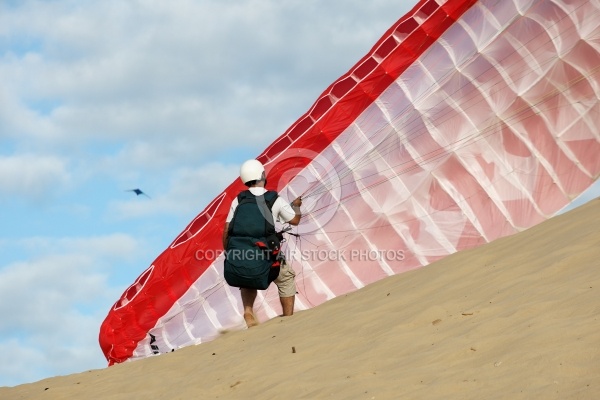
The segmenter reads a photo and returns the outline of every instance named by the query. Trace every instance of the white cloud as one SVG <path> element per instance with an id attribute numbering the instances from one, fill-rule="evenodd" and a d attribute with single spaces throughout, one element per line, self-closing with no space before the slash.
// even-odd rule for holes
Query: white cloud
<path id="1" fill-rule="evenodd" d="M 82 254 L 93 259 L 105 259 L 109 260 L 120 259 L 130 259 L 135 255 L 139 248 L 140 244 L 138 240 L 128 234 L 118 233 L 114 233 L 109 235 L 93 237 L 62 237 L 58 238 L 48 237 L 29 237 L 20 240 L 13 244 L 26 250 L 31 254 L 43 254 L 56 255 L 72 253 L 78 254 Z"/>
<path id="2" fill-rule="evenodd" d="M 106 300 L 107 288 L 109 274 L 114 273 L 115 266 L 134 259 L 140 253 L 140 242 L 130 236 L 123 234 L 114 234 L 100 237 L 59 238 L 35 237 L 19 240 L 12 243 L 13 249 L 23 249 L 32 256 L 29 260 L 15 262 L 0 268 L 0 313 L 3 317 L 3 323 L 0 327 L 0 331 L 12 330 L 15 325 L 23 329 L 31 329 L 35 327 L 49 329 L 55 323 L 57 315 L 66 315 L 80 307 L 92 305 L 100 299 Z"/>
<path id="3" fill-rule="evenodd" d="M 92 270 L 92 258 L 83 254 L 69 254 L 56 256 L 48 256 L 38 260 L 16 263 L 4 268 L 0 271 L 0 290 L 2 299 L 0 306 L 0 314 L 4 320 L 0 332 L 4 334 L 9 333 L 16 325 L 22 330 L 35 332 L 55 330 L 54 324 L 63 323 L 64 315 L 71 311 L 74 304 L 86 304 L 101 296 L 106 286 L 106 277 Z"/>
<path id="4" fill-rule="evenodd" d="M 40 376 L 39 371 L 31 367 L 42 365 L 47 362 L 44 349 L 32 345 L 28 342 L 24 342 L 16 338 L 10 338 L 8 339 L 0 339 L 0 351 L 3 355 L 3 359 L 11 361 L 9 362 L 0 363 L 0 374 L 3 378 L 2 382 L 0 386 L 4 386 L 18 384 L 35 381 Z"/>
<path id="5" fill-rule="evenodd" d="M 99 350 L 92 353 L 92 349 L 97 346 L 97 330 L 101 320 L 101 314 L 96 310 L 100 304 L 110 306 L 109 296 L 119 296 L 107 283 L 107 276 L 94 271 L 94 262 L 88 255 L 72 255 L 49 256 L 33 261 L 15 263 L 0 270 L 0 317 L 2 321 L 0 328 L 0 347 L 4 355 L 13 354 L 15 358 L 6 358 L 15 361 L 0 367 L 11 369 L 2 373 L 3 383 L 21 382 L 25 379 L 33 380 L 50 373 L 55 374 L 76 372 L 85 364 L 99 367 L 101 360 Z M 15 380 L 6 382 L 7 377 L 13 376 Z"/>
<path id="6" fill-rule="evenodd" d="M 153 156 L 139 159 L 151 166 L 157 160 L 166 165 L 227 150 L 218 134 L 236 141 L 255 143 L 260 151 L 305 111 L 325 87 L 357 61 L 357 47 L 363 54 L 394 19 L 380 10 L 390 10 L 390 2 L 373 2 L 368 17 L 325 10 L 340 6 L 298 0 L 282 2 L 260 1 L 241 2 L 234 5 L 221 1 L 127 2 L 113 0 L 100 2 L 30 2 L 7 13 L 0 21 L 9 25 L 14 32 L 35 37 L 40 43 L 23 55 L 14 55 L 0 67 L 7 80 L 14 82 L 13 104 L 22 110 L 10 114 L 6 123 L 45 146 L 48 141 L 72 145 L 93 139 L 111 143 L 129 142 L 124 151 L 135 156 L 144 142 Z M 344 8 L 359 7 L 359 2 L 344 2 Z M 162 157 L 155 156 L 163 149 Z"/>
<path id="7" fill-rule="evenodd" d="M 124 287 L 116 288 L 110 285 L 110 276 L 126 260 L 134 259 L 140 255 L 140 242 L 127 235 L 115 234 L 100 237 L 78 238 L 53 238 L 43 237 L 29 238 L 10 243 L 13 249 L 24 249 L 33 256 L 29 260 L 15 262 L 0 268 L 0 350 L 11 363 L 0 365 L 1 384 L 13 384 L 40 379 L 40 377 L 77 372 L 106 366 L 97 342 L 98 329 L 110 306 L 120 295 Z"/>
<path id="8" fill-rule="evenodd" d="M 28 197 L 38 199 L 52 194 L 57 187 L 61 187 L 69 183 L 70 179 L 70 174 L 67 163 L 64 159 L 54 156 L 50 156 L 27 154 L 22 154 L 8 157 L 4 157 L 0 156 L 0 195 L 7 196 L 11 196 Z"/>
<path id="9" fill-rule="evenodd" d="M 11 361 L 0 364 L 0 375 L 2 379 L 0 386 L 9 386 L 36 381 L 45 377 L 63 375 L 94 369 L 106 367 L 106 363 L 103 359 L 97 340 L 97 327 L 101 319 L 97 316 L 92 317 L 81 314 L 76 315 L 67 315 L 57 318 L 54 326 L 41 330 L 30 336 L 23 335 L 0 338 L 0 351 L 3 355 L 3 359 Z"/>

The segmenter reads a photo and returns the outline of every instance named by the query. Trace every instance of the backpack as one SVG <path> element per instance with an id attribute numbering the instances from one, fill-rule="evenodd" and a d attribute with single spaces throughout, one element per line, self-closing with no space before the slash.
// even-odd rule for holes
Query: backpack
<path id="1" fill-rule="evenodd" d="M 273 191 L 267 191 L 264 195 L 255 196 L 248 190 L 241 192 L 238 196 L 238 205 L 230 222 L 225 252 L 224 271 L 224 277 L 229 286 L 264 290 L 278 277 L 280 263 L 277 257 L 279 252 L 280 239 L 276 233 L 271 209 L 279 194 Z"/>

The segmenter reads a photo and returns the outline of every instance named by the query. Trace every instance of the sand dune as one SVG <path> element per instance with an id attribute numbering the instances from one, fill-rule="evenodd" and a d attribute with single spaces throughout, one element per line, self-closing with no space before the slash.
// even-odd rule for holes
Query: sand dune
<path id="1" fill-rule="evenodd" d="M 521 233 L 472 250 L 456 254 L 422 269 L 392 277 L 289 318 L 272 320 L 250 330 L 227 333 L 215 341 L 153 358 L 9 388 L 0 388 L 0 399 L 288 399 L 600 399 L 600 198 L 585 205 Z"/>

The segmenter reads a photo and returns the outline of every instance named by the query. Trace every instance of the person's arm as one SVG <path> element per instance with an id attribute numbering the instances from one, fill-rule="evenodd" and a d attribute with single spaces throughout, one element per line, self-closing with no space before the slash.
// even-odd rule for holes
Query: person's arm
<path id="1" fill-rule="evenodd" d="M 227 245 L 229 222 L 225 223 L 225 224 L 222 237 L 223 249 L 226 249 Z"/>
<path id="2" fill-rule="evenodd" d="M 234 213 L 238 205 L 238 201 L 237 198 L 233 200 L 228 213 L 224 227 L 222 238 L 223 249 L 226 249 L 228 237 L 229 226 L 231 221 L 232 221 Z"/>
<path id="3" fill-rule="evenodd" d="M 291 225 L 298 225 L 302 216 L 300 208 L 302 204 L 302 202 L 301 197 L 297 197 L 291 204 L 293 211 L 294 209 L 295 216 L 289 221 L 287 222 Z"/>

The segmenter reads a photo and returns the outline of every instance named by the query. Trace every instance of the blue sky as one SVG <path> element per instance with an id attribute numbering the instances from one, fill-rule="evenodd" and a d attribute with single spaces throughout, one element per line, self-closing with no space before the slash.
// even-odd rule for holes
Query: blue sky
<path id="1" fill-rule="evenodd" d="M 356 63 L 391 25 L 414 5 L 417 0 L 330 0 L 288 0 L 284 2 L 261 0 L 176 0 L 172 1 L 76 0 L 0 1 L 0 321 L 0 386 L 9 386 L 107 366 L 97 342 L 98 328 L 115 300 L 217 194 L 236 178 L 240 163 L 258 154 L 300 117 L 326 87 Z M 599 196 L 599 186 L 574 204 Z M 126 190 L 140 187 L 152 198 L 136 195 Z"/>

